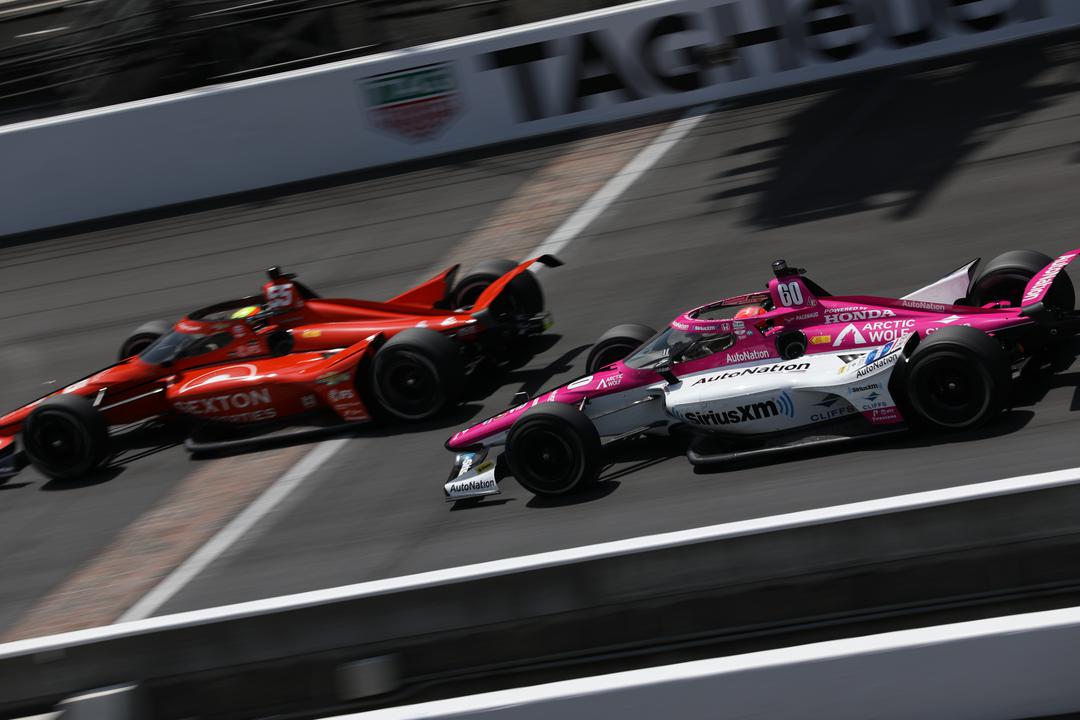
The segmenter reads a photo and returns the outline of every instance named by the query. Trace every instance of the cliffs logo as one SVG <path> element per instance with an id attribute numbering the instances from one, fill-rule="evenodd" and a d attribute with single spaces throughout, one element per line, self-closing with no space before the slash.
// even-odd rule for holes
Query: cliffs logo
<path id="1" fill-rule="evenodd" d="M 401 136 L 413 142 L 430 140 L 443 131 L 463 109 L 453 69 L 450 63 L 438 63 L 374 76 L 359 81 L 375 126 L 384 131 Z"/>

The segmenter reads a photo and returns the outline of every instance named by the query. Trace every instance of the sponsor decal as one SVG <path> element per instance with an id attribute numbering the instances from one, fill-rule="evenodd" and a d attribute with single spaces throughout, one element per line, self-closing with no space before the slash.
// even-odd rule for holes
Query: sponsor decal
<path id="1" fill-rule="evenodd" d="M 833 344 L 834 347 L 840 347 L 849 336 L 852 336 L 853 340 L 852 341 L 856 344 L 865 344 L 866 342 L 865 338 L 855 325 L 849 323 L 840 333 Z"/>
<path id="2" fill-rule="evenodd" d="M 884 424 L 889 423 L 897 423 L 903 420 L 898 410 L 894 405 L 888 407 L 878 408 L 870 410 L 870 418 L 871 422 Z"/>
<path id="3" fill-rule="evenodd" d="M 328 394 L 330 401 L 334 402 L 356 400 L 356 393 L 350 389 L 331 389 Z"/>
<path id="4" fill-rule="evenodd" d="M 845 310 L 826 313 L 824 322 L 829 324 L 836 323 L 848 323 L 856 321 L 871 320 L 886 317 L 895 317 L 895 312 L 889 309 L 869 309 Z"/>
<path id="5" fill-rule="evenodd" d="M 460 455 L 461 466 L 457 476 L 460 477 L 468 472 L 471 468 L 476 456 L 476 453 L 468 452 L 470 453 L 464 453 Z"/>
<path id="6" fill-rule="evenodd" d="M 673 320 L 671 323 L 671 327 L 679 330 L 688 331 L 691 329 L 689 324 L 679 320 Z"/>
<path id="7" fill-rule="evenodd" d="M 317 399 L 315 395 L 307 394 L 301 397 L 301 403 L 304 409 L 311 409 L 317 406 Z"/>
<path id="8" fill-rule="evenodd" d="M 211 415 L 221 413 L 226 413 L 233 410 L 243 410 L 264 405 L 269 405 L 271 401 L 270 389 L 262 388 L 222 395 L 186 400 L 178 400 L 174 404 L 180 411 L 195 415 Z"/>
<path id="9" fill-rule="evenodd" d="M 770 357 L 769 351 L 761 349 L 762 350 L 749 350 L 733 353 L 729 353 L 725 355 L 725 362 L 731 364 L 763 359 Z"/>
<path id="10" fill-rule="evenodd" d="M 730 410 L 690 412 L 680 415 L 683 419 L 692 424 L 706 426 L 721 426 L 754 421 L 776 416 L 780 414 L 780 409 L 774 399 L 760 402 L 737 406 Z"/>
<path id="11" fill-rule="evenodd" d="M 748 375 L 795 372 L 803 372 L 810 368 L 810 363 L 802 363 L 777 364 L 773 365 L 752 367 L 720 373 L 716 375 L 700 378 L 691 385 L 695 386 L 699 384 L 740 377 Z"/>
<path id="12" fill-rule="evenodd" d="M 473 479 L 451 483 L 449 487 L 450 494 L 459 493 L 469 493 L 489 491 L 497 489 L 497 482 L 493 479 Z"/>
<path id="13" fill-rule="evenodd" d="M 463 108 L 452 63 L 436 63 L 370 77 L 358 82 L 374 125 L 385 132 L 399 136 L 411 142 L 428 141 L 439 135 L 461 113 Z"/>
<path id="14" fill-rule="evenodd" d="M 813 404 L 819 407 L 830 408 L 838 402 L 840 398 L 836 396 L 831 396 L 820 402 Z"/>
<path id="15" fill-rule="evenodd" d="M 828 409 L 824 411 L 812 413 L 810 417 L 810 422 L 820 422 L 837 418 L 852 414 L 856 412 L 855 408 L 846 403 L 840 406 Z"/>
<path id="16" fill-rule="evenodd" d="M 318 329 L 309 329 L 301 331 L 301 338 L 319 338 L 322 334 L 322 330 Z"/>
<path id="17" fill-rule="evenodd" d="M 855 377 L 860 378 L 872 374 L 895 363 L 899 355 L 897 354 L 892 354 L 882 357 L 858 370 Z"/>
<path id="18" fill-rule="evenodd" d="M 621 373 L 601 379 L 596 388 L 598 390 L 616 387 L 621 384 L 623 377 Z"/>
<path id="19" fill-rule="evenodd" d="M 810 343 L 814 345 L 828 344 L 832 342 L 832 335 L 815 335 L 810 337 Z"/>
<path id="20" fill-rule="evenodd" d="M 936 312 L 945 312 L 946 306 L 942 304 L 915 300 L 901 300 L 901 305 L 906 308 Z"/>
<path id="21" fill-rule="evenodd" d="M 476 59 L 480 70 L 497 73 L 506 84 L 519 124 L 585 111 L 600 99 L 617 105 L 656 96 L 696 92 L 712 86 L 858 58 L 872 49 L 884 51 L 908 49 L 955 36 L 971 36 L 1008 25 L 1042 19 L 1047 12 L 1041 0 L 1012 0 L 951 2 L 923 0 L 854 0 L 811 2 L 735 0 L 643 19 L 638 27 L 622 28 L 617 32 L 600 28 L 555 39 L 530 42 L 482 54 Z M 715 51 L 730 49 L 730 63 L 715 63 Z M 552 67 L 558 68 L 557 82 L 548 82 Z"/>
<path id="22" fill-rule="evenodd" d="M 1029 290 L 1024 294 L 1023 299 L 1024 303 L 1032 302 L 1041 295 L 1044 291 L 1054 280 L 1061 271 L 1076 257 L 1076 253 L 1061 255 L 1051 263 L 1034 282 Z"/>
<path id="23" fill-rule="evenodd" d="M 856 394 L 872 390 L 876 390 L 881 388 L 880 383 L 872 383 L 868 384 L 855 387 L 849 389 L 849 394 Z"/>
<path id="24" fill-rule="evenodd" d="M 776 401 L 781 413 L 791 418 L 795 418 L 795 405 L 791 398 L 786 391 L 782 391 L 780 395 L 777 397 Z"/>

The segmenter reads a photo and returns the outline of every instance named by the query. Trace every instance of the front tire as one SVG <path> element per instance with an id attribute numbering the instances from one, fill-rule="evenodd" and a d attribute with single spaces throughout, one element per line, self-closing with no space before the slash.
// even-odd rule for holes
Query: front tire
<path id="1" fill-rule="evenodd" d="M 99 468 L 109 455 L 109 439 L 106 421 L 85 397 L 74 395 L 58 395 L 45 400 L 30 412 L 24 424 L 22 434 L 23 447 L 32 465 L 44 475 L 54 480 L 65 481 L 77 480 Z"/>
<path id="2" fill-rule="evenodd" d="M 1001 254 L 979 269 L 977 276 L 972 282 L 967 299 L 969 304 L 978 307 L 994 301 L 1008 301 L 1012 307 L 1021 307 L 1023 289 L 1032 278 L 1054 260 L 1040 252 L 1028 250 L 1016 250 Z M 1046 297 L 1046 304 L 1061 310 L 1073 310 L 1075 303 L 1074 288 L 1068 276 L 1063 271 L 1055 279 Z"/>
<path id="3" fill-rule="evenodd" d="M 593 483 L 598 479 L 601 468 L 602 449 L 599 434 L 592 422 L 584 413 L 574 407 L 558 403 L 545 403 L 532 408 L 513 424 L 507 436 L 505 456 L 513 476 L 527 490 L 535 495 L 551 497 L 565 495 Z"/>
<path id="4" fill-rule="evenodd" d="M 459 309 L 470 309 L 485 289 L 501 277 L 518 266 L 515 262 L 504 259 L 492 259 L 480 263 L 456 281 L 451 291 L 450 298 L 452 306 Z M 544 310 L 544 296 L 538 281 L 532 272 L 527 271 L 518 275 L 510 282 L 507 290 L 501 298 L 506 298 L 508 307 L 502 309 L 508 312 L 530 315 L 538 314 Z"/>
<path id="5" fill-rule="evenodd" d="M 586 374 L 593 374 L 603 367 L 624 359 L 636 350 L 645 342 L 656 335 L 656 330 L 639 322 L 615 326 L 603 333 L 593 346 L 586 361 Z"/>
<path id="6" fill-rule="evenodd" d="M 155 341 L 172 330 L 173 324 L 164 320 L 154 320 L 145 323 L 134 330 L 124 341 L 121 345 L 118 359 L 123 360 L 140 354 Z"/>
<path id="7" fill-rule="evenodd" d="M 925 338 L 916 349 L 908 365 L 904 378 L 908 406 L 918 425 L 935 430 L 964 430 L 981 426 L 1004 409 L 1007 402 L 1011 377 L 1010 364 L 1004 351 L 995 339 L 974 328 L 956 326 L 945 328 Z"/>
<path id="8" fill-rule="evenodd" d="M 412 328 L 397 333 L 377 351 L 371 365 L 372 393 L 380 408 L 398 420 L 419 421 L 433 417 L 460 400 L 465 377 L 464 364 L 457 346 L 452 340 L 438 332 L 424 328 Z"/>

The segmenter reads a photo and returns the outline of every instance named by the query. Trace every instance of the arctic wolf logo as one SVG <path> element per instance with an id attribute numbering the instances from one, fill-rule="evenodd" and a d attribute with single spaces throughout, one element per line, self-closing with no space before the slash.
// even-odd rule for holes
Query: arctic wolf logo
<path id="1" fill-rule="evenodd" d="M 370 77 L 361 82 L 374 123 L 380 129 L 403 137 L 414 142 L 430 140 L 444 130 L 461 111 L 462 107 L 451 63 L 438 63 Z"/>

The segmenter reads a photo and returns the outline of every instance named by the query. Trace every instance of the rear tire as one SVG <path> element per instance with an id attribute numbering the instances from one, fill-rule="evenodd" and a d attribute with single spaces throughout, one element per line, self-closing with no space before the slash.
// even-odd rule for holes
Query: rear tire
<path id="1" fill-rule="evenodd" d="M 656 335 L 656 331 L 652 328 L 643 324 L 635 323 L 617 325 L 603 333 L 593 346 L 586 361 L 586 374 L 593 374 L 601 368 L 627 357 L 636 350 L 645 342 Z"/>
<path id="2" fill-rule="evenodd" d="M 1032 278 L 1054 260 L 1040 252 L 1028 250 L 1016 250 L 1001 254 L 979 269 L 978 273 L 971 285 L 967 300 L 972 305 L 978 307 L 990 302 L 1006 300 L 1014 307 L 1020 307 L 1024 288 Z M 1074 288 L 1068 276 L 1063 271 L 1055 279 L 1046 297 L 1046 304 L 1062 310 L 1073 310 L 1075 303 Z"/>
<path id="3" fill-rule="evenodd" d="M 464 364 L 457 345 L 447 337 L 436 331 L 424 328 L 410 328 L 396 334 L 377 351 L 371 365 L 371 391 L 379 407 L 396 419 L 408 421 L 421 421 L 433 417 L 460 400 L 465 377 Z"/>
<path id="4" fill-rule="evenodd" d="M 32 465 L 45 476 L 58 481 L 78 480 L 101 466 L 109 454 L 109 439 L 106 421 L 85 397 L 74 395 L 58 395 L 45 400 L 30 412 L 24 424 L 22 434 L 23 447 Z"/>
<path id="5" fill-rule="evenodd" d="M 144 323 L 134 330 L 121 345 L 118 359 L 123 360 L 141 353 L 160 337 L 170 332 L 173 328 L 173 324 L 164 320 L 155 320 Z"/>
<path id="6" fill-rule="evenodd" d="M 545 403 L 532 408 L 513 424 L 507 436 L 505 456 L 511 472 L 520 485 L 535 495 L 552 497 L 566 495 L 593 483 L 598 479 L 601 468 L 602 451 L 599 433 L 590 419 L 574 407 L 558 403 Z"/>
<path id="7" fill-rule="evenodd" d="M 505 274 L 517 267 L 517 263 L 504 259 L 492 259 L 480 263 L 455 282 L 450 297 L 452 306 L 456 309 L 471 308 L 484 290 Z M 532 315 L 542 312 L 544 308 L 544 299 L 542 290 L 534 274 L 526 270 L 513 279 L 509 284 L 508 292 L 511 308 L 504 308 L 508 312 Z"/>
<path id="8" fill-rule="evenodd" d="M 1009 361 L 1004 351 L 995 339 L 976 329 L 963 326 L 945 328 L 923 339 L 914 352 L 904 375 L 904 383 L 909 409 L 918 425 L 934 430 L 965 430 L 980 426 L 1002 411 L 1007 403 L 1011 377 Z"/>

